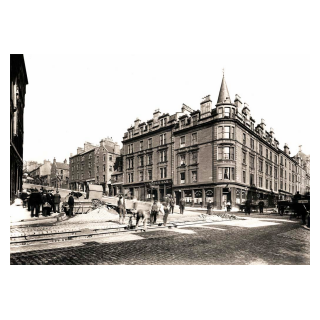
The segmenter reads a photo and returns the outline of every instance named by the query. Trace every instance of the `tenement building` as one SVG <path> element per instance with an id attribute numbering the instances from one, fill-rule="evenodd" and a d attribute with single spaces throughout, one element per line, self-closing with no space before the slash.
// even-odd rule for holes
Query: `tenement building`
<path id="1" fill-rule="evenodd" d="M 55 158 L 54 159 L 51 168 L 50 182 L 52 187 L 57 188 L 61 188 L 68 189 L 69 187 L 69 164 L 68 164 L 66 159 L 62 162 L 57 162 Z"/>
<path id="2" fill-rule="evenodd" d="M 29 176 L 33 179 L 32 183 L 47 186 L 51 186 L 51 169 L 52 165 L 50 161 L 48 160 L 44 160 L 43 164 L 38 164 L 35 168 L 32 164 L 28 167 L 33 169 L 29 171 Z"/>
<path id="3" fill-rule="evenodd" d="M 301 165 L 295 157 L 291 157 L 289 148 L 286 143 L 283 151 L 279 147 L 279 143 L 272 128 L 268 131 L 264 120 L 257 124 L 252 116 L 248 103 L 242 103 L 240 96 L 236 94 L 234 102 L 231 100 L 224 76 L 223 77 L 217 103 L 213 106 L 210 96 L 203 97 L 199 110 L 194 110 L 183 104 L 181 111 L 172 115 L 166 114 L 161 114 L 159 110 L 155 111 L 152 119 L 142 123 L 137 119 L 124 135 L 123 142 L 123 155 L 124 191 L 130 196 L 135 196 L 140 200 L 157 199 L 162 200 L 166 194 L 171 194 L 175 197 L 177 205 L 182 197 L 186 199 L 187 204 L 195 206 L 204 206 L 211 200 L 217 210 L 223 207 L 229 200 L 233 206 L 242 204 L 248 199 L 254 202 L 262 200 L 269 206 L 273 206 L 276 200 L 288 198 L 301 188 L 300 180 L 297 176 L 304 166 L 301 159 Z M 304 174 L 306 186 L 308 175 Z"/>
<path id="4" fill-rule="evenodd" d="M 10 203 L 12 203 L 19 191 L 22 191 L 23 160 L 24 125 L 24 113 L 25 103 L 26 85 L 28 84 L 28 80 L 26 70 L 23 54 L 11 54 L 10 57 Z"/>
<path id="5" fill-rule="evenodd" d="M 98 184 L 102 185 L 104 194 L 109 194 L 111 189 L 111 176 L 114 170 L 114 166 L 116 159 L 120 154 L 120 146 L 109 137 L 100 141 L 100 145 L 94 145 L 88 142 L 84 143 L 84 148 L 78 148 L 76 156 L 71 154 L 69 159 L 70 167 L 70 189 L 82 191 L 87 191 L 87 186 L 90 184 Z"/>

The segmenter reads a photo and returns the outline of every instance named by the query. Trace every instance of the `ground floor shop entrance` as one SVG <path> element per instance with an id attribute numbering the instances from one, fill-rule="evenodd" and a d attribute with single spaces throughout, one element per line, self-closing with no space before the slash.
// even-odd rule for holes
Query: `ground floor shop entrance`
<path id="1" fill-rule="evenodd" d="M 164 202 L 166 195 L 172 195 L 172 179 L 165 179 L 167 180 L 151 181 L 153 182 L 143 183 L 128 186 L 124 186 L 125 193 L 128 198 L 132 198 L 134 197 L 141 201 L 159 201 Z"/>

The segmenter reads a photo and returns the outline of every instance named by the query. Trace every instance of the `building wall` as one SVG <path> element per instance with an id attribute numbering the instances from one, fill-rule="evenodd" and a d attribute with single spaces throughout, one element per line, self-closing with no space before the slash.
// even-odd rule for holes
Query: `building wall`
<path id="1" fill-rule="evenodd" d="M 236 95 L 235 103 L 230 103 L 229 97 L 223 102 L 217 103 L 216 108 L 211 109 L 210 95 L 201 103 L 200 110 L 176 114 L 173 121 L 167 123 L 167 143 L 172 137 L 172 144 L 168 146 L 168 171 L 167 178 L 172 179 L 172 194 L 179 197 L 195 198 L 196 195 L 201 198 L 203 206 L 210 198 L 220 210 L 224 201 L 229 200 L 239 204 L 249 199 L 256 201 L 262 199 L 270 205 L 274 205 L 274 199 L 287 198 L 299 191 L 303 193 L 310 189 L 310 176 L 307 172 L 307 166 L 295 157 L 290 156 L 290 149 L 285 143 L 284 150 L 280 149 L 279 143 L 275 138 L 273 129 L 266 131 L 266 125 L 263 119 L 257 125 L 252 117 L 247 103 L 242 106 L 240 97 Z M 152 166 L 153 172 L 153 180 L 159 179 L 159 168 L 163 165 L 159 163 L 159 136 L 162 131 L 147 130 L 144 134 L 139 133 L 139 126 L 136 119 L 135 125 L 129 128 L 123 139 L 124 151 L 124 188 L 136 187 L 149 181 L 144 173 L 144 180 L 139 182 L 139 170 L 144 170 L 148 168 L 138 166 L 138 156 L 147 154 L 144 150 L 139 152 L 139 141 L 143 140 L 144 149 L 148 138 L 153 137 L 153 159 L 158 162 Z M 219 148 L 228 147 L 234 148 L 234 159 L 220 159 Z M 227 127 L 234 128 L 234 137 L 230 132 L 230 137 L 219 137 L 220 127 Z M 134 169 L 128 168 L 128 162 L 130 158 L 134 158 Z M 128 176 L 130 172 L 134 172 L 134 182 L 128 182 Z M 197 143 L 192 143 L 192 133 L 197 133 Z M 128 154 L 127 149 L 132 144 L 134 148 L 133 154 Z M 192 153 L 197 154 L 197 163 L 193 163 Z M 181 137 L 185 137 L 185 145 L 181 146 Z M 181 182 L 181 173 L 185 173 L 185 180 Z M 196 181 L 192 180 L 193 172 L 196 172 Z M 245 133 L 246 143 L 242 140 Z M 243 157 L 243 152 L 246 156 L 244 164 Z M 167 120 L 173 117 L 168 115 Z M 185 159 L 183 165 L 181 159 Z M 242 176 L 245 172 L 245 180 Z M 153 119 L 152 123 L 158 122 Z"/>
<path id="2" fill-rule="evenodd" d="M 23 158 L 24 125 L 24 114 L 25 102 L 26 86 L 28 82 L 24 59 L 22 54 L 11 54 L 10 57 L 10 202 L 11 204 L 20 191 L 22 191 Z"/>

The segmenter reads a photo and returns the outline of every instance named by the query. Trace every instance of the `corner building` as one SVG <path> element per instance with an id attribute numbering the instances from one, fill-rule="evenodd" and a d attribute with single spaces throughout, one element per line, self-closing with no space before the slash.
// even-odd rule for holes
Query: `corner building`
<path id="1" fill-rule="evenodd" d="M 129 128 L 123 139 L 124 151 L 124 188 L 139 199 L 163 199 L 164 195 L 171 194 L 175 197 L 177 205 L 182 197 L 186 199 L 187 204 L 193 206 L 205 206 L 210 199 L 216 209 L 221 209 L 227 201 L 231 201 L 232 206 L 243 204 L 248 198 L 254 202 L 262 200 L 269 206 L 274 206 L 276 199 L 283 199 L 291 197 L 298 189 L 294 182 L 297 162 L 290 154 L 289 147 L 285 144 L 284 150 L 279 150 L 279 143 L 275 138 L 273 129 L 267 130 L 263 118 L 257 126 L 251 115 L 249 105 L 242 102 L 240 96 L 236 94 L 235 101 L 231 101 L 224 75 L 223 77 L 217 102 L 213 108 L 210 96 L 205 96 L 200 104 L 200 110 L 194 110 L 183 104 L 181 111 L 171 116 L 167 114 L 163 115 L 156 109 L 153 119 L 141 124 L 137 119 L 134 127 Z"/>

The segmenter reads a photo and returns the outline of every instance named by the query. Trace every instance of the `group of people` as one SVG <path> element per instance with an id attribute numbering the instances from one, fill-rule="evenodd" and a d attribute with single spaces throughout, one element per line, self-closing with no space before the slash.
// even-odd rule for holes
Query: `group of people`
<path id="1" fill-rule="evenodd" d="M 56 212 L 60 213 L 60 206 L 61 198 L 58 189 L 55 194 L 51 191 L 43 190 L 39 191 L 38 189 L 32 189 L 30 194 L 24 189 L 21 194 L 21 198 L 23 202 L 23 208 L 28 206 L 28 210 L 31 211 L 31 217 L 39 217 L 41 211 L 43 216 L 51 216 L 52 212 L 56 213 Z"/>
<path id="2" fill-rule="evenodd" d="M 175 199 L 171 197 L 167 196 L 163 205 L 160 201 L 155 200 L 152 204 L 150 210 L 143 209 L 139 208 L 138 202 L 136 198 L 133 199 L 133 206 L 132 211 L 136 218 L 136 227 L 137 229 L 141 220 L 145 231 L 148 219 L 149 219 L 151 224 L 157 224 L 157 219 L 160 213 L 163 214 L 163 225 L 166 226 L 167 224 L 168 216 L 170 212 L 173 214 L 175 203 Z M 124 224 L 126 213 L 126 200 L 123 195 L 119 195 L 117 203 L 118 210 L 119 216 L 119 223 Z"/>
<path id="3" fill-rule="evenodd" d="M 44 189 L 40 191 L 37 189 L 32 189 L 30 194 L 25 190 L 23 190 L 20 197 L 23 202 L 23 207 L 28 207 L 28 211 L 31 211 L 31 217 L 39 217 L 41 211 L 43 217 L 49 216 L 53 213 L 60 213 L 61 209 L 61 196 L 58 189 L 54 194 L 54 191 L 48 191 Z M 69 209 L 66 215 L 73 215 L 74 200 L 72 195 L 70 192 L 68 199 L 68 203 Z"/>

